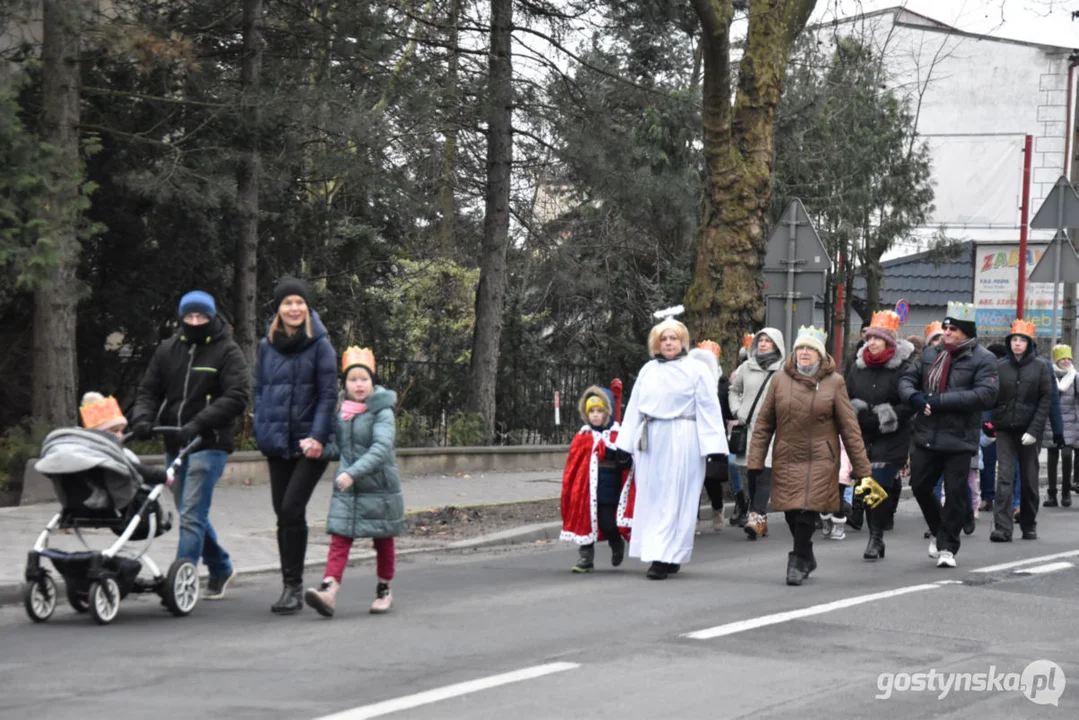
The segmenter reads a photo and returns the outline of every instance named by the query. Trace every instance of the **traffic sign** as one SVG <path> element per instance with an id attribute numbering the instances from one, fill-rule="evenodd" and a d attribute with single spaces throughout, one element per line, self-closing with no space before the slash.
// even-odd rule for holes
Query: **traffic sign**
<path id="1" fill-rule="evenodd" d="M 793 329 L 791 332 L 792 337 L 799 327 L 813 325 L 814 298 L 810 297 L 789 302 L 786 298 L 779 296 L 766 297 L 766 310 L 767 316 L 766 324 L 771 327 L 776 327 L 776 320 L 786 318 L 788 310 L 788 305 L 793 305 L 790 316 Z M 786 339 L 789 348 L 792 343 L 792 339 Z"/>
<path id="2" fill-rule="evenodd" d="M 786 270 L 791 259 L 796 261 L 796 270 L 826 272 L 831 268 L 831 261 L 800 199 L 793 199 L 785 210 L 781 219 L 776 225 L 767 243 L 764 268 Z M 794 230 L 794 257 L 790 258 L 790 229 L 793 224 Z"/>
<path id="3" fill-rule="evenodd" d="M 1061 176 L 1055 184 L 1047 197 L 1030 222 L 1030 227 L 1036 229 L 1051 229 L 1058 230 L 1070 227 L 1079 227 L 1079 197 L 1066 176 Z"/>
<path id="4" fill-rule="evenodd" d="M 826 286 L 826 274 L 821 272 L 795 272 L 794 292 L 804 298 L 824 294 Z M 764 296 L 785 296 L 788 282 L 788 272 L 784 270 L 778 270 L 764 269 Z"/>
<path id="5" fill-rule="evenodd" d="M 1076 262 L 1075 252 L 1064 231 L 1066 227 L 1079 227 L 1079 198 L 1067 177 L 1062 175 L 1052 189 L 1030 223 L 1030 227 L 1037 229 L 1053 229 L 1057 231 L 1054 238 L 1052 250 L 1053 260 L 1047 261 L 1050 253 L 1046 252 L 1030 277 L 1031 282 L 1054 282 L 1054 292 L 1052 321 L 1053 331 L 1053 344 L 1058 340 L 1058 327 L 1057 320 L 1060 307 L 1059 295 L 1061 281 L 1076 282 L 1075 276 L 1079 262 Z M 1065 275 L 1065 265 L 1068 269 L 1068 275 Z M 1039 274 L 1042 266 L 1046 267 Z"/>
<path id="6" fill-rule="evenodd" d="M 1072 283 L 1079 282 L 1079 257 L 1064 231 L 1058 230 L 1053 242 L 1046 250 L 1029 276 L 1027 281 L 1039 283 L 1068 282 Z M 1059 280 L 1056 272 L 1059 268 Z"/>
<path id="7" fill-rule="evenodd" d="M 896 306 L 895 311 L 899 318 L 901 324 L 905 324 L 909 316 L 910 307 L 906 299 L 900 299 Z"/>
<path id="8" fill-rule="evenodd" d="M 827 273 L 831 266 L 831 261 L 801 201 L 796 198 L 790 202 L 769 238 L 766 248 L 764 265 L 766 308 L 766 322 L 773 327 L 779 327 L 784 318 L 785 337 L 791 338 L 797 325 L 812 325 L 814 296 L 824 294 Z"/>

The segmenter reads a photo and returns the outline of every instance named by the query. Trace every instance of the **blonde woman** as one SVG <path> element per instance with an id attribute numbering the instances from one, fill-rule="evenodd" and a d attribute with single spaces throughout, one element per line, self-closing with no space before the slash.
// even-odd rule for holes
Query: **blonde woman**
<path id="1" fill-rule="evenodd" d="M 641 368 L 633 388 L 616 447 L 634 455 L 636 496 L 629 554 L 651 564 L 647 574 L 650 579 L 661 580 L 676 572 L 691 557 L 702 489 L 706 476 L 721 478 L 726 475 L 728 447 L 714 381 L 704 364 L 688 359 L 689 333 L 684 324 L 668 318 L 651 329 L 648 344 L 652 359 Z"/>
<path id="2" fill-rule="evenodd" d="M 275 315 L 259 348 L 255 378 L 255 430 L 258 447 L 267 458 L 270 474 L 272 502 L 277 518 L 277 536 L 284 587 L 280 598 L 270 607 L 273 613 L 289 614 L 302 610 L 303 574 L 308 534 L 306 508 L 315 486 L 330 462 L 322 457 L 323 447 L 334 439 L 336 427 L 335 413 L 338 390 L 336 357 L 325 328 L 314 311 L 309 308 L 307 286 L 296 278 L 283 278 L 274 290 Z"/>

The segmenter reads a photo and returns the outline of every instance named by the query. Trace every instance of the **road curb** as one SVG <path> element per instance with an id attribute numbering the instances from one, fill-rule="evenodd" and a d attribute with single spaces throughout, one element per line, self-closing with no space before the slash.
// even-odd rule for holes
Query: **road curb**
<path id="1" fill-rule="evenodd" d="M 561 520 L 545 523 L 533 524 L 455 541 L 436 547 L 401 549 L 395 554 L 399 557 L 415 555 L 456 552 L 494 547 L 527 544 L 558 539 L 562 525 Z M 21 602 L 23 582 L 0 584 L 0 606 Z M 256 577 L 281 572 L 278 563 L 236 569 L 237 577 Z M 351 567 L 363 565 L 376 561 L 376 554 L 373 550 L 357 549 L 352 552 L 347 565 Z M 305 569 L 320 568 L 326 564 L 324 558 L 305 562 Z M 54 573 L 54 577 L 62 593 L 63 580 Z M 200 577 L 206 577 L 206 567 L 200 567 Z"/>

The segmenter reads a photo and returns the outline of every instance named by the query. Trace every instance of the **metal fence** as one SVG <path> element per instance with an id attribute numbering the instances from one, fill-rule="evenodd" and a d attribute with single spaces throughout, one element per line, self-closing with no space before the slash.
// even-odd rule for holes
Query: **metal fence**
<path id="1" fill-rule="evenodd" d="M 598 369 L 593 366 L 522 361 L 501 367 L 497 378 L 495 443 L 500 445 L 567 444 L 581 424 L 576 407 L 578 398 L 589 385 L 607 383 L 600 379 Z M 438 447 L 482 444 L 483 427 L 468 412 L 469 367 L 465 364 L 413 361 L 383 360 L 379 368 L 380 383 L 398 393 L 398 447 Z M 554 405 L 555 391 L 561 396 L 560 423 L 556 425 Z"/>

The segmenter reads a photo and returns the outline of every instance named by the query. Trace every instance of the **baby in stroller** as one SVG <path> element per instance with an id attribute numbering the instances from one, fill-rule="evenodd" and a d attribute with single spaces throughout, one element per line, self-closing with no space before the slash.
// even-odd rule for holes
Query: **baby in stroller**
<path id="1" fill-rule="evenodd" d="M 29 556 L 25 575 L 24 602 L 27 612 L 36 623 L 49 619 L 56 605 L 56 585 L 41 560 L 47 557 L 64 579 L 69 602 L 77 612 L 90 611 L 97 623 L 106 624 L 116 617 L 121 599 L 131 593 L 156 592 L 173 615 L 188 615 L 198 601 L 198 571 L 190 561 L 176 559 L 166 576 L 146 553 L 153 540 L 171 530 L 171 514 L 165 513 L 159 500 L 165 486 L 171 485 L 177 464 L 198 444 L 197 440 L 184 449 L 167 470 L 146 465 L 122 444 L 127 423 L 115 399 L 88 392 L 79 410 L 84 428 L 60 428 L 46 436 L 36 469 L 50 479 L 62 508 L 44 529 Z M 74 529 L 87 551 L 69 552 L 47 547 L 50 534 L 57 529 Z M 84 528 L 108 528 L 119 538 L 105 551 L 90 549 L 79 531 Z M 134 558 L 119 554 L 132 539 L 151 541 Z M 138 577 L 144 566 L 153 574 L 149 580 Z M 157 428 L 160 433 L 172 428 Z"/>
<path id="2" fill-rule="evenodd" d="M 115 398 L 106 398 L 98 392 L 87 392 L 83 397 L 79 412 L 85 428 L 110 434 L 122 443 L 128 422 L 122 413 Z M 86 507 L 93 510 L 103 510 L 110 506 L 110 498 L 103 480 L 99 477 L 89 476 L 85 479 L 91 494 L 81 502 Z M 123 453 L 132 463 L 146 485 L 169 484 L 166 470 L 142 464 L 137 456 L 129 449 L 123 447 Z"/>

